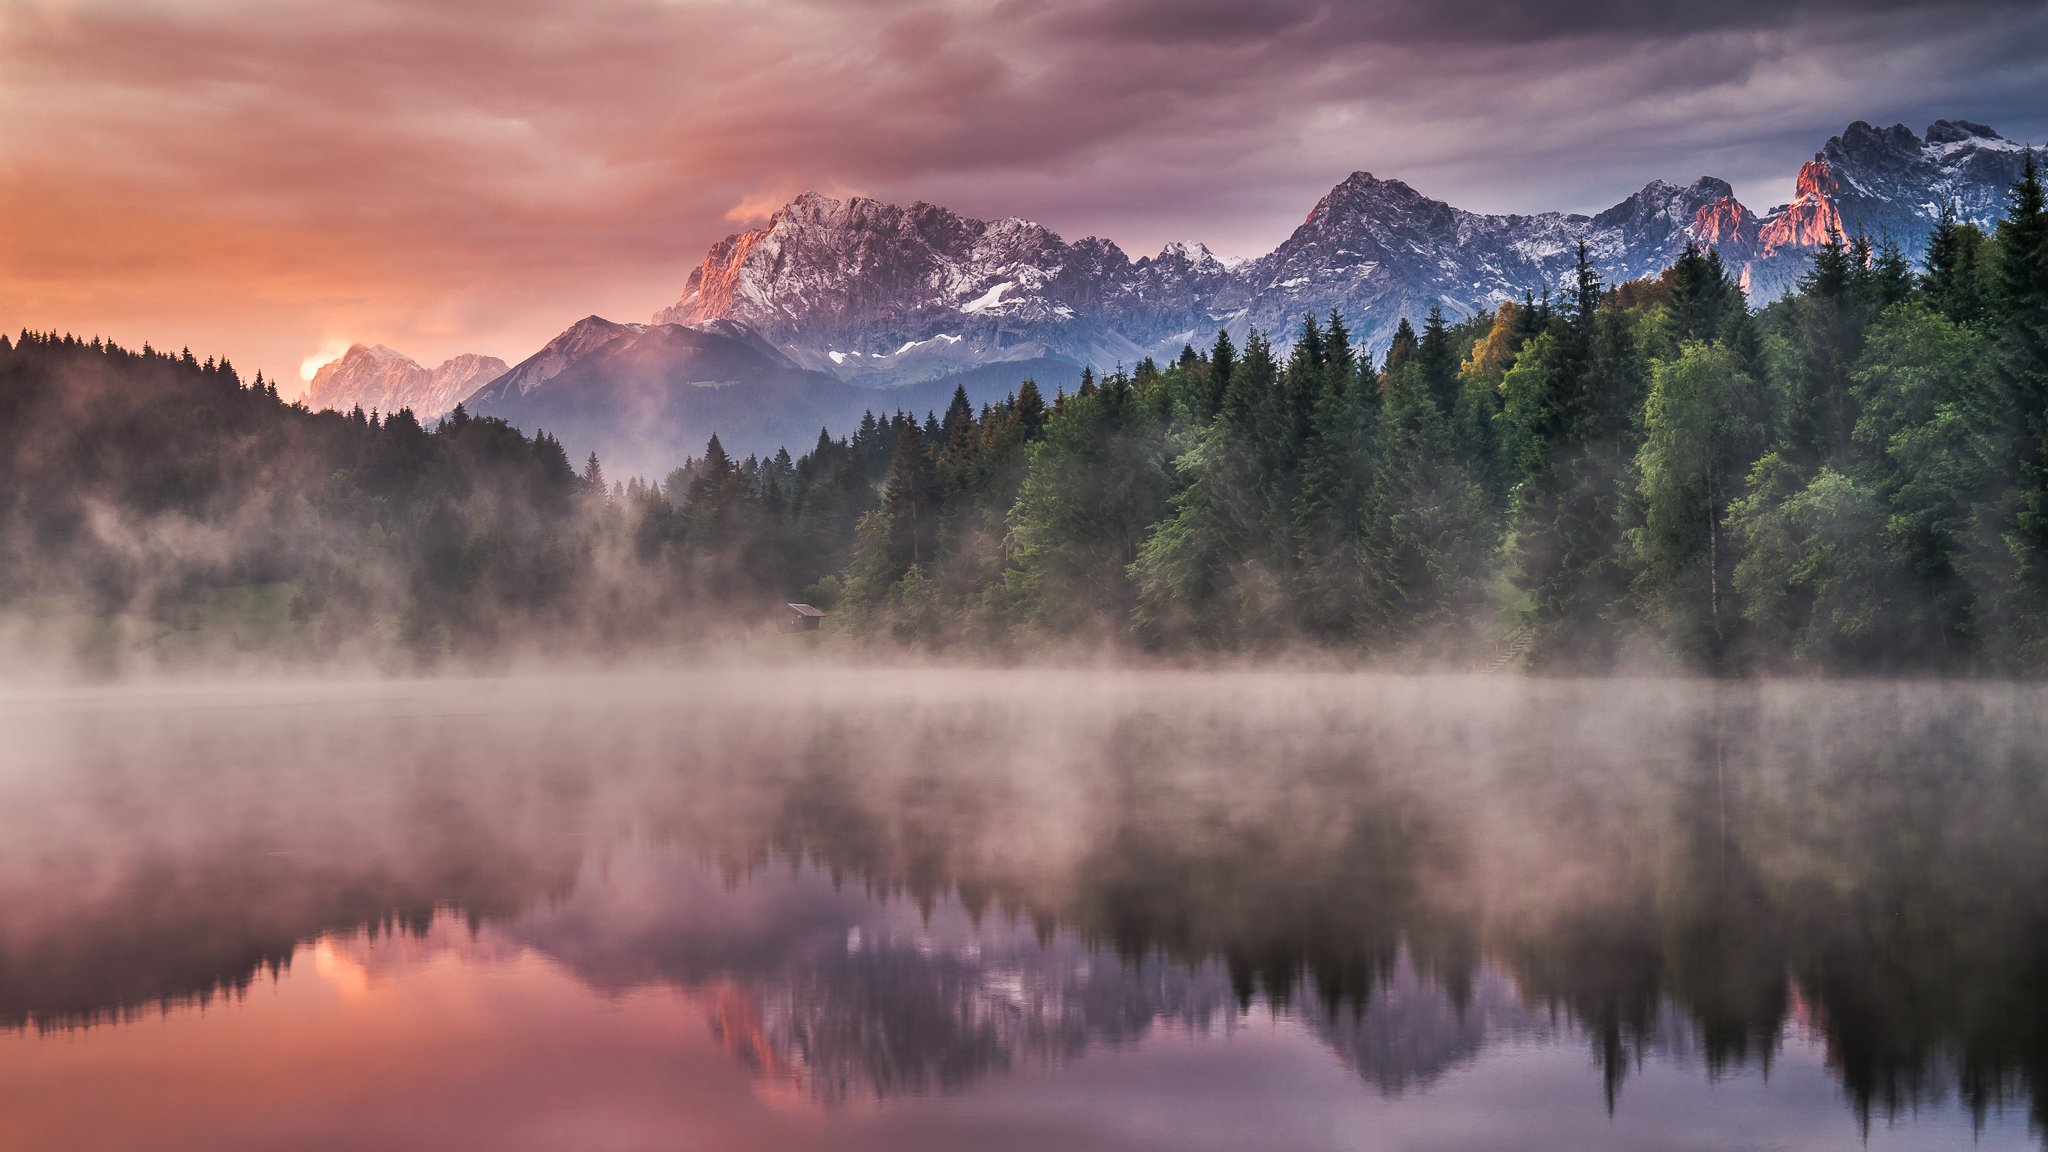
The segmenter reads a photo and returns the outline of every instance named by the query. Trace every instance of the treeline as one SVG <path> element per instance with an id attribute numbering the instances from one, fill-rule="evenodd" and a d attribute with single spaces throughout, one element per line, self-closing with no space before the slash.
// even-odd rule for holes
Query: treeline
<path id="1" fill-rule="evenodd" d="M 492 652 L 542 636 L 609 647 L 673 642 L 762 625 L 783 599 L 817 601 L 856 639 L 983 648 L 1049 644 L 1253 652 L 1313 644 L 1341 654 L 1485 662 L 1505 655 L 1560 671 L 1658 663 L 1723 673 L 1775 668 L 2029 672 L 2048 662 L 2048 218 L 2031 161 L 1994 233 L 1944 217 L 1918 270 L 1889 243 L 1837 238 L 1820 250 L 1799 291 L 1755 313 L 1714 252 L 1692 250 L 1656 279 L 1603 286 L 1582 250 L 1571 290 L 1454 324 L 1433 308 L 1418 332 L 1405 321 L 1378 362 L 1352 342 L 1341 317 L 1307 318 L 1281 354 L 1264 333 L 1107 374 L 1048 401 L 1033 383 L 977 411 L 961 389 L 944 415 L 875 417 L 801 455 L 733 461 L 717 442 L 660 481 L 608 482 L 594 455 L 576 475 L 555 440 L 457 412 L 430 430 L 410 415 L 308 413 L 224 365 L 32 333 L 0 351 L 0 598 L 75 595 L 161 623 L 224 586 L 268 584 L 289 597 L 292 643 L 420 658 Z"/>
<path id="2" fill-rule="evenodd" d="M 41 626 L 96 668 L 192 639 L 241 650 L 269 649 L 295 656 L 429 659 L 462 647 L 492 646 L 524 628 L 589 623 L 580 598 L 601 545 L 588 516 L 583 485 L 556 440 L 460 413 L 429 430 L 408 412 L 382 416 L 311 411 L 284 402 L 260 374 L 246 385 L 230 363 L 25 332 L 17 342 L 0 337 L 0 622 L 33 636 Z M 81 612 L 91 627 L 61 627 Z"/>
<path id="3" fill-rule="evenodd" d="M 1283 358 L 1262 334 L 1112 374 L 1045 404 L 1033 386 L 977 414 L 960 392 L 943 418 L 863 429 L 850 450 L 874 477 L 880 439 L 895 438 L 876 504 L 847 529 L 859 492 L 817 505 L 820 479 L 846 470 L 850 447 L 825 440 L 804 460 L 767 469 L 764 501 L 794 495 L 787 514 L 812 572 L 844 546 L 848 562 L 826 583 L 858 630 L 938 643 L 1036 638 L 1243 650 L 1313 643 L 1349 653 L 1478 655 L 1505 649 L 1540 667 L 1593 670 L 1642 659 L 1722 672 L 1773 667 L 2022 671 L 2040 668 L 2048 645 L 2048 229 L 2038 176 L 2030 163 L 1994 236 L 1944 216 L 1917 271 L 1888 243 L 1835 238 L 1819 251 L 1798 292 L 1754 313 L 1715 253 L 1692 250 L 1656 279 L 1603 287 L 1582 250 L 1572 290 L 1454 325 L 1433 309 L 1418 333 L 1404 323 L 1378 365 L 1353 346 L 1340 316 L 1306 320 Z"/>

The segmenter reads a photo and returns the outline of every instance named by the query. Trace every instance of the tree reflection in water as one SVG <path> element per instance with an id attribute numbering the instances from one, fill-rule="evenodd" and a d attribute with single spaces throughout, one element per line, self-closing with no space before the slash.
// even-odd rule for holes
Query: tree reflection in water
<path id="1" fill-rule="evenodd" d="M 1817 1036 L 1862 1123 L 1952 1098 L 1978 1116 L 2017 1103 L 2040 1120 L 2048 1073 L 2048 866 L 2043 689 L 1995 685 L 1592 683 L 1298 674 L 778 672 L 8 701 L 0 789 L 0 1026 L 62 1030 L 238 991 L 323 940 L 375 960 L 378 933 L 544 955 L 603 992 L 664 985 L 703 993 L 707 1017 L 736 1057 L 827 1102 L 961 1090 L 990 1075 L 1135 1042 L 1154 1030 L 1230 1031 L 1247 1011 L 1298 1018 L 1380 1093 L 1420 1092 L 1494 1043 L 1585 1044 L 1610 1106 L 1643 1061 L 1696 1062 L 1707 1078 L 1770 1063 L 1791 1035 Z"/>

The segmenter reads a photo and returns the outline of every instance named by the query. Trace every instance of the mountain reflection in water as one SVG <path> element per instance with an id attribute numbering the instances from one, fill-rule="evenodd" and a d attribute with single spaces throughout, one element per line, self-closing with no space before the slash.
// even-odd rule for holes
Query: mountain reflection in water
<path id="1" fill-rule="evenodd" d="M 679 1061 L 669 1088 L 603 1090 L 671 1098 L 715 1146 L 866 1146 L 938 1138 L 933 1101 L 958 1100 L 984 1136 L 1008 1123 L 1022 1146 L 1191 1146 L 1223 1138 L 1229 1121 L 1161 1101 L 1183 1090 L 1258 1121 L 1265 1146 L 1340 1146 L 1363 1124 L 1401 1146 L 1829 1144 L 2037 1144 L 2048 1077 L 2047 690 L 2006 686 L 1585 683 L 1261 673 L 780 672 L 49 696 L 0 703 L 0 1147 L 229 1147 L 204 1111 L 149 1111 L 151 1027 L 187 1029 L 180 1083 L 233 1078 L 295 1031 L 343 1047 L 374 1035 L 451 1038 L 523 1107 L 570 1091 L 578 1073 L 532 1064 L 529 1039 L 475 1032 L 481 1004 L 621 1060 L 635 1028 L 649 1046 L 632 1075 Z M 89 1091 L 155 1117 L 136 1143 L 62 1103 Z M 385 1147 L 465 1146 L 376 1108 L 386 1086 L 361 1098 Z M 1313 1095 L 1339 1122 L 1288 1130 L 1274 1117 Z M 304 1114 L 247 1146 L 316 1145 Z M 1514 1076 L 1552 1076 L 1541 1109 L 1514 1103 Z M 431 1082 L 422 1062 L 378 1039 L 393 1075 Z M 668 1146 L 679 1134 L 657 1125 L 600 1146 Z M 1346 1088 L 1299 1061 L 1336 1056 Z M 712 1092 L 730 1074 L 752 1079 L 750 1093 Z M 449 1087 L 414 1107 L 453 1109 Z"/>

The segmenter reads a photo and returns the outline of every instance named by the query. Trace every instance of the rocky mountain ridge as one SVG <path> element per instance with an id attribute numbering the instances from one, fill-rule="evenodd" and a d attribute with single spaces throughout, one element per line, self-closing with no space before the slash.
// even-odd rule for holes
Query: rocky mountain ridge
<path id="1" fill-rule="evenodd" d="M 557 433 L 577 456 L 594 448 L 619 465 L 654 473 L 698 450 L 713 430 L 738 454 L 807 445 L 821 426 L 843 433 L 863 410 L 940 408 L 956 383 L 978 402 L 1004 396 L 1028 375 L 1048 388 L 1071 384 L 1085 365 L 1101 370 L 1208 344 L 1220 327 L 1240 341 L 1254 328 L 1285 344 L 1305 314 L 1339 311 L 1364 343 L 1382 350 L 1402 317 L 1417 321 L 1435 304 L 1455 319 L 1487 310 L 1502 300 L 1563 289 L 1582 241 L 1607 283 L 1657 274 L 1693 242 L 1717 249 L 1759 305 L 1789 290 L 1808 267 L 1812 250 L 1834 232 L 1891 240 L 1916 261 L 1943 205 L 1988 228 L 2000 216 L 2027 149 L 1980 123 L 1939 119 L 1924 132 L 1854 123 L 1801 166 L 1790 201 L 1759 214 L 1740 202 L 1728 182 L 1704 175 L 1682 186 L 1657 179 L 1601 213 L 1480 214 L 1461 210 L 1398 181 L 1357 171 L 1330 190 L 1282 244 L 1254 260 L 1226 260 L 1199 243 L 1177 242 L 1135 261 L 1113 242 L 1091 237 L 1072 242 L 1027 219 L 975 220 L 923 202 L 901 207 L 869 199 L 799 195 L 761 227 L 726 237 L 692 270 L 680 300 L 641 325 L 585 317 L 513 369 L 487 357 L 459 357 L 431 371 L 388 349 L 356 347 L 314 378 L 314 406 L 412 410 L 429 419 L 465 400 L 471 410 Z"/>
<path id="2" fill-rule="evenodd" d="M 494 357 L 471 354 L 458 355 L 431 369 L 384 345 L 365 346 L 359 343 L 351 346 L 341 357 L 321 367 L 312 378 L 305 401 L 313 408 L 346 411 L 355 408 L 388 414 L 407 408 L 424 421 L 447 413 L 480 386 L 507 372 L 506 364 Z"/>
<path id="3" fill-rule="evenodd" d="M 1998 217 L 2026 150 L 1983 124 L 1939 119 L 1921 135 L 1900 124 L 1884 130 L 1859 121 L 1826 143 L 1800 171 L 1792 200 L 1760 215 L 1738 201 L 1726 181 L 1703 176 L 1682 187 L 1658 179 L 1600 214 L 1487 215 L 1456 209 L 1401 182 L 1358 171 L 1335 187 L 1279 247 L 1258 259 L 1226 263 L 1199 245 L 1171 244 L 1157 256 L 1131 259 L 1111 241 L 1091 237 L 1069 243 L 1041 225 L 1018 219 L 980 222 L 923 202 L 904 208 L 869 199 L 801 195 L 760 227 L 716 244 L 656 323 L 734 321 L 748 325 L 802 364 L 853 382 L 904 383 L 989 363 L 1047 357 L 1100 368 L 1205 342 L 1221 326 L 1240 338 L 1253 327 L 1283 339 L 1306 312 L 1341 311 L 1368 342 L 1382 347 L 1403 315 L 1413 320 L 1438 303 L 1453 317 L 1472 315 L 1505 299 L 1561 289 L 1582 241 L 1609 283 L 1656 273 L 1693 242 L 1718 248 L 1760 305 L 1790 289 L 1814 249 L 1833 231 L 1890 239 L 1916 259 L 1942 204 L 1987 227 Z"/>
<path id="4" fill-rule="evenodd" d="M 594 450 L 612 474 L 659 477 L 691 455 L 701 453 L 714 432 L 736 457 L 809 447 L 823 427 L 842 433 L 870 409 L 943 407 L 947 396 L 930 385 L 879 392 L 800 365 L 744 324 L 724 320 L 690 324 L 621 324 L 590 315 L 531 356 L 469 395 L 464 404 L 473 415 L 499 417 L 528 432 L 545 430 L 560 440 L 578 465 Z"/>

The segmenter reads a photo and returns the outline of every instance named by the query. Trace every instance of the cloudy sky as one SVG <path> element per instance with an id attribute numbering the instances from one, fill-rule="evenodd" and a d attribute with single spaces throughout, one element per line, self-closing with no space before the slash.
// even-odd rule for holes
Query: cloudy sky
<path id="1" fill-rule="evenodd" d="M 2026 2 L 1663 0 L 578 0 L 0 0 L 0 329 L 52 327 L 221 355 L 296 383 L 301 362 L 356 340 L 388 343 L 428 363 L 469 350 L 517 361 L 583 314 L 639 321 L 674 298 L 706 247 L 805 189 L 941 203 L 970 215 L 1033 217 L 1067 236 L 1106 235 L 1136 256 L 1183 237 L 1241 256 L 1272 248 L 1343 175 L 1363 168 L 1476 211 L 1598 210 L 1654 178 L 1726 177 L 1756 209 L 1786 200 L 1797 165 L 1854 118 L 1923 128 L 1934 117 L 1979 119 L 2018 139 L 2048 141 L 2048 3 Z"/>

